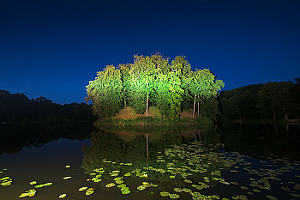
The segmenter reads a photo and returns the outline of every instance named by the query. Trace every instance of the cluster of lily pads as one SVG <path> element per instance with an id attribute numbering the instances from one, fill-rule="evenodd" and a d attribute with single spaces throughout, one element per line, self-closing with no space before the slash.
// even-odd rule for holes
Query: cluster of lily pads
<path id="1" fill-rule="evenodd" d="M 291 181 L 289 176 L 289 181 L 285 180 L 287 175 L 292 174 L 299 174 L 300 170 L 299 163 L 295 162 L 290 162 L 286 160 L 282 159 L 274 159 L 270 157 L 266 158 L 263 160 L 254 159 L 254 158 L 238 154 L 240 153 L 234 152 L 236 153 L 227 153 L 226 157 L 227 156 L 231 159 L 236 161 L 236 164 L 231 167 L 235 169 L 232 169 L 227 172 L 232 173 L 243 173 L 243 186 L 239 183 L 233 181 L 229 183 L 232 185 L 239 186 L 242 191 L 249 196 L 264 196 L 268 199 L 273 200 L 279 199 L 273 195 L 272 189 L 274 190 L 279 187 L 284 191 L 290 192 L 289 194 L 290 198 L 300 198 L 300 185 L 293 181 Z M 295 175 L 291 178 L 293 178 L 299 182 L 300 175 Z M 241 195 L 239 196 L 233 196 L 232 199 L 241 199 Z M 247 199 L 246 195 L 242 195 L 242 199 Z M 289 187 L 285 185 L 290 185 Z"/>
<path id="2" fill-rule="evenodd" d="M 131 192 L 128 186 L 125 182 L 125 178 L 127 178 L 134 174 L 138 177 L 142 178 L 142 177 L 146 178 L 148 176 L 146 172 L 140 172 L 142 171 L 137 169 L 132 171 L 124 173 L 122 177 L 120 173 L 122 171 L 118 170 L 114 170 L 110 171 L 107 175 L 113 179 L 111 182 L 106 184 L 105 187 L 108 188 L 116 187 L 120 189 L 121 193 L 125 195 L 131 193 Z M 102 167 L 100 168 L 94 169 L 91 173 L 90 171 L 91 178 L 86 180 L 88 181 L 92 181 L 96 183 L 97 183 L 103 180 L 101 178 L 105 172 L 104 168 Z M 152 183 L 144 182 L 136 188 L 139 191 L 145 190 L 148 187 L 156 187 L 157 185 Z M 110 161 L 105 159 L 103 159 L 103 163 L 111 163 L 111 164 L 119 167 L 120 166 L 132 166 L 132 163 L 118 163 L 114 161 Z M 117 164 L 119 165 L 114 165 Z"/>
<path id="3" fill-rule="evenodd" d="M 19 198 L 32 197 L 37 193 L 37 189 L 40 188 L 47 187 L 53 185 L 53 183 L 51 182 L 44 183 L 40 184 L 36 184 L 39 183 L 36 181 L 32 181 L 28 184 L 35 188 L 33 188 L 28 190 L 24 192 L 19 195 Z M 84 188 L 80 188 L 79 191 L 83 191 L 86 190 L 86 195 L 88 195 L 92 194 L 94 189 L 92 188 L 82 187 Z M 67 197 L 67 194 L 64 193 L 60 195 L 57 197 L 61 199 Z M 71 176 L 67 176 L 63 178 L 63 180 L 67 180 L 72 178 Z M 70 165 L 66 165 L 65 168 L 69 168 L 71 167 Z"/>
<path id="4" fill-rule="evenodd" d="M 260 160 L 235 153 L 218 152 L 214 147 L 209 147 L 205 146 L 200 142 L 195 142 L 191 144 L 173 145 L 161 152 L 157 152 L 156 156 L 148 159 L 146 162 L 138 163 L 114 161 L 106 159 L 102 159 L 99 167 L 88 172 L 88 177 L 86 181 L 95 183 L 95 187 L 88 187 L 86 186 L 78 187 L 78 191 L 84 193 L 88 196 L 93 194 L 97 189 L 97 185 L 107 189 L 119 190 L 122 195 L 127 195 L 131 193 L 143 192 L 148 191 L 144 194 L 150 194 L 162 197 L 160 198 L 201 200 L 208 199 L 219 199 L 226 200 L 230 199 L 239 200 L 246 200 L 249 198 L 266 198 L 272 200 L 278 199 L 271 190 L 278 187 L 284 191 L 289 193 L 290 198 L 300 198 L 300 186 L 299 182 L 300 178 L 299 174 L 300 170 L 299 164 L 287 162 L 283 160 Z M 39 183 L 35 180 L 28 183 L 32 188 L 20 194 L 20 198 L 35 196 L 39 189 L 53 185 L 53 182 Z M 8 186 L 12 184 L 12 180 L 9 176 L 0 177 L 1 186 Z M 295 174 L 292 182 L 290 179 L 282 180 L 282 177 L 291 172 Z M 236 183 L 236 178 L 241 172 L 244 179 Z M 217 187 L 221 187 L 229 192 L 218 192 Z M 58 198 L 66 198 L 67 194 L 59 194 Z M 5 173 L 6 169 L 0 170 L 0 175 Z M 67 176 L 62 180 L 68 180 L 73 177 Z M 71 168 L 67 164 L 64 168 Z"/>
<path id="5" fill-rule="evenodd" d="M 120 188 L 122 194 L 129 194 L 132 190 L 136 192 L 142 191 L 149 187 L 159 187 L 153 191 L 158 191 L 161 197 L 168 197 L 172 199 L 185 198 L 191 198 L 195 200 L 210 199 L 240 199 L 244 200 L 261 192 L 267 198 L 273 200 L 278 199 L 270 193 L 273 181 L 280 180 L 277 176 L 283 175 L 294 167 L 283 165 L 278 165 L 278 163 L 270 163 L 263 168 L 262 167 L 258 170 L 248 161 L 249 157 L 241 155 L 237 153 L 228 154 L 215 151 L 215 147 L 204 147 L 201 142 L 195 142 L 188 145 L 172 145 L 163 152 L 158 152 L 156 157 L 153 161 L 149 161 L 146 166 L 136 166 L 131 164 L 104 159 L 101 168 L 94 169 L 90 174 L 93 177 L 88 181 L 98 182 L 112 180 L 105 187 L 112 188 L 116 187 Z M 226 178 L 222 174 L 236 174 L 242 171 L 248 173 L 249 182 L 247 186 Z M 220 184 L 227 188 L 232 192 L 221 198 L 217 191 L 213 194 L 211 189 Z M 298 191 L 290 194 L 293 197 L 299 197 Z M 136 187 L 134 185 L 139 182 L 140 177 L 142 183 Z M 131 182 L 133 186 L 128 186 L 127 182 Z M 269 168 L 276 166 L 276 169 Z M 131 166 L 127 168 L 124 166 Z M 295 167 L 293 169 L 300 169 Z"/>
<path id="6" fill-rule="evenodd" d="M 29 197 L 33 197 L 36 193 L 37 192 L 36 189 L 39 188 L 45 187 L 53 185 L 54 184 L 50 182 L 46 183 L 40 184 L 37 185 L 37 181 L 31 181 L 29 184 L 32 186 L 34 186 L 34 189 L 31 189 L 20 194 L 19 196 L 20 198 Z"/>
<path id="7" fill-rule="evenodd" d="M 163 152 L 159 152 L 156 158 L 152 162 L 150 161 L 144 166 L 135 166 L 131 163 L 125 163 L 104 159 L 101 167 L 93 170 L 89 173 L 92 177 L 87 181 L 92 181 L 96 183 L 103 181 L 106 182 L 110 180 L 112 182 L 105 184 L 106 188 L 111 188 L 115 187 L 120 188 L 122 194 L 129 194 L 133 187 L 135 192 L 139 192 L 143 191 L 147 188 L 151 188 L 158 187 L 160 191 L 159 194 L 163 197 L 168 197 L 172 199 L 176 199 L 180 198 L 180 193 L 184 192 L 191 195 L 190 196 L 194 199 L 216 198 L 218 195 L 202 195 L 197 191 L 211 187 L 210 186 L 210 181 L 217 181 L 224 184 L 228 183 L 221 177 L 221 169 L 230 167 L 234 163 L 230 160 L 220 159 L 218 153 L 213 152 L 208 149 L 204 150 L 202 143 L 195 143 L 191 145 L 183 145 L 179 146 L 175 145 L 171 146 Z M 172 185 L 172 182 L 175 185 L 186 186 L 181 188 L 175 187 L 172 192 L 163 191 L 161 190 L 167 186 Z M 130 190 L 127 182 L 133 183 Z M 140 182 L 142 183 L 139 185 L 135 185 Z"/>
<path id="8" fill-rule="evenodd" d="M 13 179 L 8 176 L 6 176 L 1 178 L 0 179 L 0 185 L 5 187 L 6 186 L 10 186 L 11 185 L 13 181 L 11 180 Z M 5 168 L 1 170 L 0 173 L 1 174 L 2 174 L 6 171 L 8 170 Z"/>

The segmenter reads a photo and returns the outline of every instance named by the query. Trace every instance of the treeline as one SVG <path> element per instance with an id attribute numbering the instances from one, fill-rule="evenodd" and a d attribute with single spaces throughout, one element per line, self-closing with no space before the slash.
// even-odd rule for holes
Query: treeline
<path id="1" fill-rule="evenodd" d="M 300 118 L 300 79 L 296 78 L 294 82 L 271 82 L 264 84 L 251 85 L 234 89 L 232 90 L 222 92 L 220 98 L 223 115 L 222 115 L 224 119 L 237 120 L 241 121 L 247 119 L 261 119 L 284 120 L 288 118 L 291 119 L 291 118 L 298 119 Z"/>
<path id="2" fill-rule="evenodd" d="M 21 123 L 32 122 L 50 121 L 54 122 L 61 121 L 68 122 L 83 121 L 87 121 L 92 119 L 92 113 L 89 105 L 83 103 L 79 104 L 75 103 L 62 105 L 53 103 L 52 101 L 44 97 L 40 97 L 35 99 L 29 99 L 26 95 L 17 93 L 18 94 L 12 94 L 9 92 L 4 90 L 0 90 L 0 124 L 4 124 L 14 122 L 23 122 Z"/>
<path id="3" fill-rule="evenodd" d="M 134 56 L 134 63 L 122 64 L 117 66 L 109 65 L 105 67 L 102 71 L 97 72 L 97 76 L 94 81 L 90 81 L 87 87 L 87 94 L 86 101 L 92 100 L 92 111 L 101 118 L 115 115 L 122 109 L 127 106 L 132 107 L 136 113 L 149 115 L 149 106 L 154 106 L 160 111 L 161 117 L 176 119 L 180 118 L 183 111 L 190 111 L 193 116 L 206 116 L 213 119 L 218 113 L 218 103 L 217 99 L 218 93 L 224 85 L 223 80 L 217 80 L 213 73 L 208 69 L 200 69 L 192 70 L 190 63 L 183 56 L 177 56 L 174 60 L 170 61 L 158 54 L 149 56 Z"/>

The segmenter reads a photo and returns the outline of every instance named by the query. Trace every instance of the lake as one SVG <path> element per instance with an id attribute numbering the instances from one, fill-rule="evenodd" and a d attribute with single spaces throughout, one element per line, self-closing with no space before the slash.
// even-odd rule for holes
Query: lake
<path id="1" fill-rule="evenodd" d="M 66 126 L 50 126 L 33 125 L 29 126 L 7 126 L 0 129 L 1 140 L 0 145 L 0 199 L 6 200 L 23 199 L 50 200 L 59 198 L 79 200 L 88 199 L 146 199 L 224 199 L 300 199 L 300 128 L 295 126 L 289 127 L 288 132 L 284 126 L 263 125 L 232 126 L 224 128 L 208 127 L 204 128 L 186 127 L 164 127 L 133 129 L 122 128 L 103 130 L 88 125 Z"/>

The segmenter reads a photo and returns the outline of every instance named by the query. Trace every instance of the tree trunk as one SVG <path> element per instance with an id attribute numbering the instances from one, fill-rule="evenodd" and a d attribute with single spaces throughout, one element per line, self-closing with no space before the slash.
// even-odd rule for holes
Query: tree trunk
<path id="1" fill-rule="evenodd" d="M 149 116 L 149 94 L 147 94 L 146 99 L 146 116 Z"/>
<path id="2" fill-rule="evenodd" d="M 124 107 L 126 107 L 126 99 L 124 99 Z"/>
<path id="3" fill-rule="evenodd" d="M 147 159 L 149 156 L 149 143 L 148 145 L 149 141 L 148 137 L 149 137 L 147 132 L 146 134 L 146 149 Z"/>
<path id="4" fill-rule="evenodd" d="M 198 118 L 200 114 L 200 108 L 199 95 L 198 96 Z"/>
<path id="5" fill-rule="evenodd" d="M 287 113 L 284 113 L 285 120 L 288 121 L 288 117 Z"/>
<path id="6" fill-rule="evenodd" d="M 273 110 L 273 120 L 276 121 L 276 113 L 274 109 Z"/>
<path id="7" fill-rule="evenodd" d="M 242 124 L 243 120 L 241 114 L 240 117 L 239 122 L 241 128 Z"/>
<path id="8" fill-rule="evenodd" d="M 195 118 L 195 114 L 196 104 L 196 93 L 194 96 L 194 101 L 193 114 L 193 118 Z"/>

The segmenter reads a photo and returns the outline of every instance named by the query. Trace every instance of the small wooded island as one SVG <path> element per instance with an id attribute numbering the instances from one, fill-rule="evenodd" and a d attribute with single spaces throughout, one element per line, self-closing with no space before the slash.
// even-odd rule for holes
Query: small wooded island
<path id="1" fill-rule="evenodd" d="M 164 58 L 159 54 L 155 54 L 150 56 L 143 56 L 135 55 L 133 63 L 124 64 L 120 64 L 116 67 L 112 65 L 108 65 L 101 71 L 97 72 L 97 77 L 86 86 L 87 90 L 87 94 L 86 101 L 92 101 L 92 110 L 100 119 L 109 120 L 117 119 L 120 120 L 126 120 L 151 118 L 155 118 L 162 121 L 200 118 L 212 120 L 215 119 L 218 112 L 218 104 L 217 97 L 224 84 L 223 80 L 218 80 L 214 74 L 208 69 L 199 69 L 193 70 L 189 62 L 182 56 L 176 56 L 171 62 L 168 58 Z"/>

